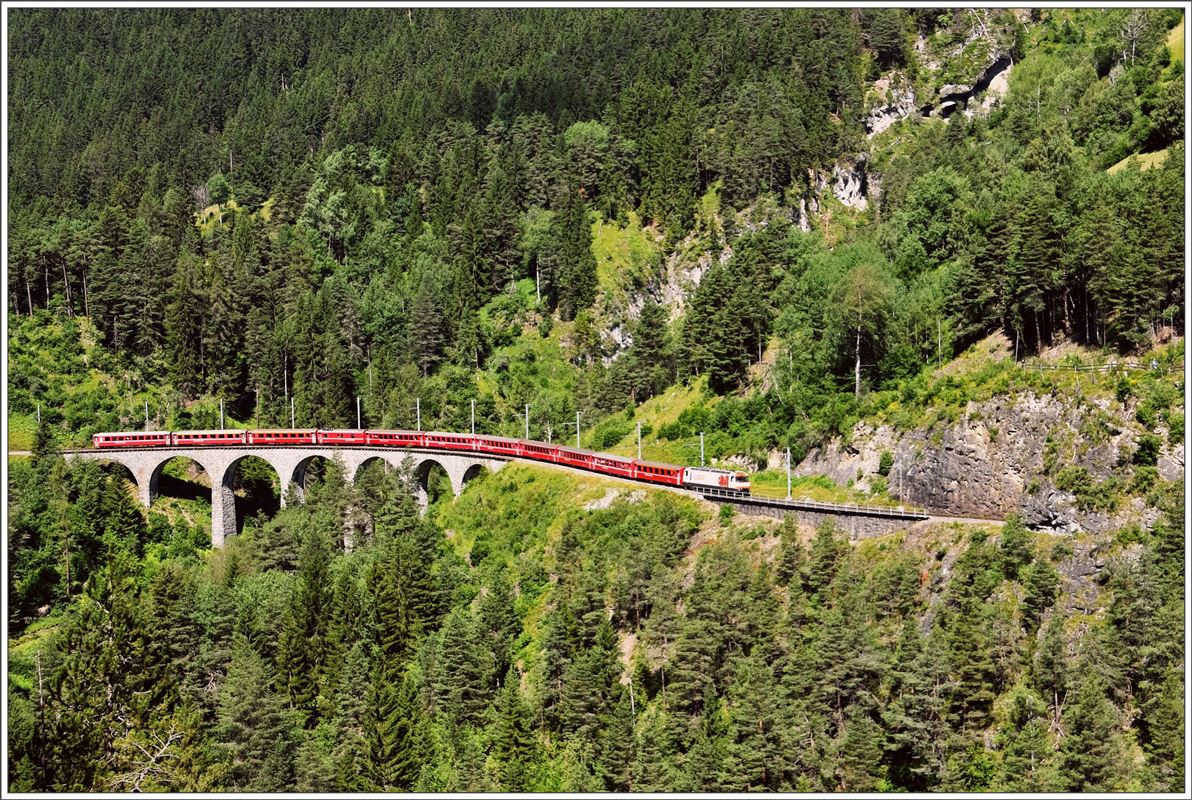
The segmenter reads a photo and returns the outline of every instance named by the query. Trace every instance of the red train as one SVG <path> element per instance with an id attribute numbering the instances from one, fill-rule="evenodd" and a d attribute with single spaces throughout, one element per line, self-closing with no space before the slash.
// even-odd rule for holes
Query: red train
<path id="1" fill-rule="evenodd" d="M 301 445 L 398 447 L 443 451 L 465 451 L 567 465 L 594 472 L 658 484 L 695 489 L 713 489 L 720 493 L 749 494 L 751 484 L 745 472 L 698 467 L 687 467 L 647 461 L 535 441 L 456 433 L 389 430 L 278 429 L 274 430 L 241 430 L 97 433 L 92 437 L 95 448 L 128 448 L 194 446 L 297 446 Z"/>

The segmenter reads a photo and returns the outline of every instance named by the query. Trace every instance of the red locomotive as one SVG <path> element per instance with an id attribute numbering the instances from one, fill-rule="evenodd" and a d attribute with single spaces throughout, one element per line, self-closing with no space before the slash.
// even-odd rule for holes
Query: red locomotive
<path id="1" fill-rule="evenodd" d="M 382 447 L 415 448 L 436 451 L 465 451 L 560 464 L 598 473 L 663 485 L 744 495 L 751 491 L 747 473 L 701 467 L 687 467 L 647 461 L 535 441 L 458 433 L 386 430 L 267 429 L 263 430 L 239 430 L 99 433 L 92 436 L 95 448 L 195 447 L 324 445 L 329 446 L 359 445 Z"/>

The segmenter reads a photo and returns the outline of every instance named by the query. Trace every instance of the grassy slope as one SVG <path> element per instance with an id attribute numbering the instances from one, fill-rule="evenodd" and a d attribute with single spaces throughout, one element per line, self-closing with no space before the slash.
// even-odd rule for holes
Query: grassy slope
<path id="1" fill-rule="evenodd" d="M 1173 61 L 1176 59 L 1182 59 L 1184 55 L 1184 41 L 1185 21 L 1182 16 L 1180 20 L 1176 25 L 1168 34 L 1166 42 L 1169 52 Z"/>
<path id="2" fill-rule="evenodd" d="M 624 226 L 616 221 L 607 221 L 596 214 L 592 227 L 593 242 L 592 250 L 597 266 L 598 293 L 615 302 L 623 303 L 634 288 L 643 286 L 657 268 L 661 258 L 659 245 L 649 231 L 643 228 L 636 213 L 629 211 Z"/>
<path id="3" fill-rule="evenodd" d="M 1114 174 L 1124 169 L 1131 164 L 1136 165 L 1139 170 L 1144 171 L 1161 166 L 1166 159 L 1168 151 L 1166 148 L 1162 150 L 1148 153 L 1132 154 L 1106 169 L 1109 174 Z"/>

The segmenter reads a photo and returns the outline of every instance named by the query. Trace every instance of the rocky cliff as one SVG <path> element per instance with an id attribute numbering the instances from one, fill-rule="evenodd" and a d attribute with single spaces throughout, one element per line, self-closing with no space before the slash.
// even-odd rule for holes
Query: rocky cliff
<path id="1" fill-rule="evenodd" d="M 1066 467 L 1084 468 L 1078 475 L 1092 488 L 1126 485 L 1134 471 L 1131 460 L 1143 429 L 1134 418 L 1135 407 L 1106 398 L 1093 399 L 1086 404 L 1031 392 L 969 404 L 963 416 L 950 424 L 901 432 L 891 426 L 857 423 L 847 444 L 838 440 L 811 452 L 795 471 L 798 475 L 826 475 L 842 485 L 852 481 L 865 485 L 879 475 L 883 452 L 893 454 L 887 477 L 890 495 L 940 513 L 997 519 L 1018 510 L 1029 525 L 1042 531 L 1100 533 L 1133 524 L 1151 527 L 1159 514 L 1139 497 L 1124 498 L 1119 502 L 1097 502 L 1062 478 Z M 1161 480 L 1180 480 L 1184 467 L 1183 443 L 1171 445 L 1164 436 L 1156 467 Z"/>

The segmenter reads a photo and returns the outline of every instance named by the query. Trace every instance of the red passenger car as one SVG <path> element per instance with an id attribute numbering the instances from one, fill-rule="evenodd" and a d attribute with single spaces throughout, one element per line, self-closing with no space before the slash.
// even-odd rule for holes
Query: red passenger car
<path id="1" fill-rule="evenodd" d="M 359 445 L 367 443 L 367 432 L 363 430 L 349 429 L 343 429 L 339 430 L 318 430 L 318 440 L 320 444 L 333 445 Z"/>
<path id="2" fill-rule="evenodd" d="M 639 480 L 666 485 L 681 486 L 683 482 L 683 468 L 673 465 L 637 460 L 635 464 L 635 477 Z"/>
<path id="3" fill-rule="evenodd" d="M 299 430 L 283 429 L 276 430 L 249 430 L 247 437 L 247 443 L 257 445 L 283 445 L 312 444 L 316 441 L 314 429 Z"/>
<path id="4" fill-rule="evenodd" d="M 211 431 L 182 431 L 173 433 L 173 441 L 175 446 L 224 446 L 238 444 L 245 444 L 247 440 L 247 432 L 243 430 L 213 430 Z"/>
<path id="5" fill-rule="evenodd" d="M 364 432 L 366 444 L 376 446 L 409 447 L 420 447 L 425 446 L 425 434 L 413 431 L 391 430 L 369 430 Z"/>
<path id="6" fill-rule="evenodd" d="M 554 446 L 532 441 L 523 441 L 522 444 L 525 457 L 540 461 L 555 463 L 559 462 L 558 448 Z"/>
<path id="7" fill-rule="evenodd" d="M 567 465 L 584 469 L 593 469 L 593 454 L 589 451 L 566 447 L 557 447 L 559 463 L 567 464 Z"/>
<path id="8" fill-rule="evenodd" d="M 635 469 L 633 460 L 604 454 L 591 454 L 592 468 L 602 473 L 633 478 Z"/>
<path id="9" fill-rule="evenodd" d="M 94 447 L 99 448 L 128 447 L 140 447 L 169 446 L 171 442 L 169 431 L 151 432 L 145 432 L 122 432 L 100 433 L 94 434 L 92 438 Z"/>
<path id="10" fill-rule="evenodd" d="M 479 451 L 509 456 L 520 456 L 523 452 L 523 445 L 520 440 L 493 436 L 476 436 L 474 440 Z"/>
<path id="11" fill-rule="evenodd" d="M 470 434 L 459 434 L 439 432 L 429 432 L 425 434 L 425 446 L 434 449 L 465 450 L 471 450 L 471 438 Z"/>

